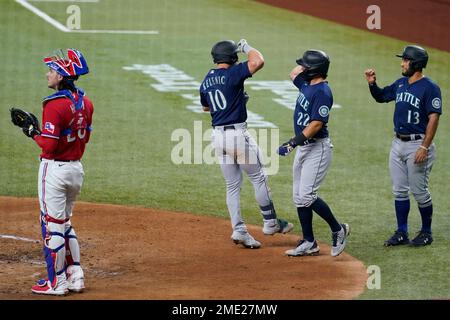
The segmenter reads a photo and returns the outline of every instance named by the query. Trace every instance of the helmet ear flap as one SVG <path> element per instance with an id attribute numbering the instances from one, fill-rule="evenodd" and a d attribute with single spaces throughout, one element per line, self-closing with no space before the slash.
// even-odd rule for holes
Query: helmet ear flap
<path id="1" fill-rule="evenodd" d="M 413 73 L 417 71 L 422 71 L 422 69 L 426 67 L 426 61 L 422 61 L 410 60 L 410 62 L 409 67 Z"/>

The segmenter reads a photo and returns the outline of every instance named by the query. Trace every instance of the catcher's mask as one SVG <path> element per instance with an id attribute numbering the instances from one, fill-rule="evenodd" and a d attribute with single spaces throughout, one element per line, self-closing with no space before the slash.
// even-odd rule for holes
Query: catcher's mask
<path id="1" fill-rule="evenodd" d="M 309 82 L 314 78 L 318 76 L 325 78 L 327 77 L 330 61 L 329 57 L 324 51 L 311 49 L 306 51 L 301 58 L 297 59 L 296 62 L 299 65 L 303 66 L 305 69 L 300 75 L 304 80 Z"/>
<path id="2" fill-rule="evenodd" d="M 218 64 L 219 63 L 226 63 L 231 65 L 235 64 L 238 60 L 238 56 L 237 54 L 238 50 L 237 46 L 234 41 L 230 40 L 224 40 L 226 41 L 221 41 L 215 44 L 212 48 L 211 53 L 214 63 Z"/>
<path id="3" fill-rule="evenodd" d="M 413 45 L 409 45 L 404 48 L 403 53 L 395 55 L 396 56 L 410 61 L 408 70 L 402 73 L 403 76 L 411 77 L 416 71 L 422 71 L 422 69 L 426 67 L 428 60 L 428 56 L 427 51 L 423 48 L 419 46 Z"/>
<path id="4" fill-rule="evenodd" d="M 47 57 L 43 60 L 49 68 L 54 70 L 64 77 L 73 80 L 77 80 L 78 76 L 83 75 L 89 73 L 89 69 L 86 61 L 80 51 L 73 49 L 59 49 L 55 51 L 54 50 L 53 54 Z"/>

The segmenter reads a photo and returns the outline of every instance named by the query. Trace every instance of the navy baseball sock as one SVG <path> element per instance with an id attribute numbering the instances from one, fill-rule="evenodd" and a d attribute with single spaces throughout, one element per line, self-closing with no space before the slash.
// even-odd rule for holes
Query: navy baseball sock
<path id="1" fill-rule="evenodd" d="M 310 242 L 314 242 L 314 237 L 312 225 L 312 220 L 313 216 L 312 209 L 311 207 L 297 207 L 297 211 L 298 215 L 301 225 L 304 239 Z"/>
<path id="2" fill-rule="evenodd" d="M 410 202 L 408 197 L 407 199 L 403 200 L 395 200 L 395 210 L 397 219 L 398 231 L 400 231 L 406 233 L 408 232 L 408 224 L 407 222 L 410 209 Z"/>
<path id="3" fill-rule="evenodd" d="M 341 226 L 336 219 L 333 214 L 331 210 L 324 200 L 318 197 L 316 201 L 311 205 L 311 208 L 323 219 L 328 223 L 332 231 L 333 232 L 337 232 L 341 230 Z"/>
<path id="4" fill-rule="evenodd" d="M 433 211 L 433 207 L 431 203 L 429 203 L 431 204 L 424 207 L 421 207 L 419 204 L 419 210 L 421 215 L 422 221 L 422 227 L 421 231 L 429 233 L 431 233 L 432 215 Z"/>

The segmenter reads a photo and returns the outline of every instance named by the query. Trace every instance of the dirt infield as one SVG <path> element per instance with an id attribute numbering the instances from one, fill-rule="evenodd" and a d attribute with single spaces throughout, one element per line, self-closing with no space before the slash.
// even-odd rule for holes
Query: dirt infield
<path id="1" fill-rule="evenodd" d="M 366 21 L 370 14 L 366 13 L 368 6 L 375 4 L 379 6 L 381 11 L 381 30 L 369 30 L 372 32 L 392 37 L 406 41 L 436 48 L 441 50 L 450 51 L 450 38 L 447 31 L 450 30 L 450 0 L 379 0 L 375 1 L 371 0 L 324 0 L 310 1 L 288 0 L 256 0 L 260 2 L 314 16 L 369 31 L 366 25 Z"/>
<path id="2" fill-rule="evenodd" d="M 27 238 L 23 240 L 10 239 L 0 236 L 0 299 L 134 299 L 157 300 L 210 299 L 263 300 L 332 299 L 351 299 L 364 292 L 367 276 L 363 263 L 345 253 L 334 259 L 329 254 L 330 247 L 320 243 L 321 253 L 315 257 L 290 258 L 283 255 L 284 251 L 292 247 L 299 238 L 295 235 L 264 236 L 259 226 L 248 227 L 253 235 L 263 243 L 262 249 L 250 250 L 233 244 L 230 239 L 230 225 L 228 220 L 159 210 L 77 202 L 72 220 L 80 242 L 82 261 L 85 271 L 87 289 L 81 294 L 70 294 L 65 297 L 48 297 L 31 294 L 30 288 L 38 278 L 45 276 L 45 268 L 40 241 L 30 242 L 26 239 L 39 239 L 40 235 L 38 199 L 6 197 L 0 197 L 0 235 L 10 235 Z"/>

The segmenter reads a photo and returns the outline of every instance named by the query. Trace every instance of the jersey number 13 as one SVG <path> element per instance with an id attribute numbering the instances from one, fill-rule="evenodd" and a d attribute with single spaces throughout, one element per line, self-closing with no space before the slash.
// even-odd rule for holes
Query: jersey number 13
<path id="1" fill-rule="evenodd" d="M 410 110 L 408 110 L 408 123 L 418 124 L 420 122 L 419 113 L 420 112 L 413 112 Z"/>

